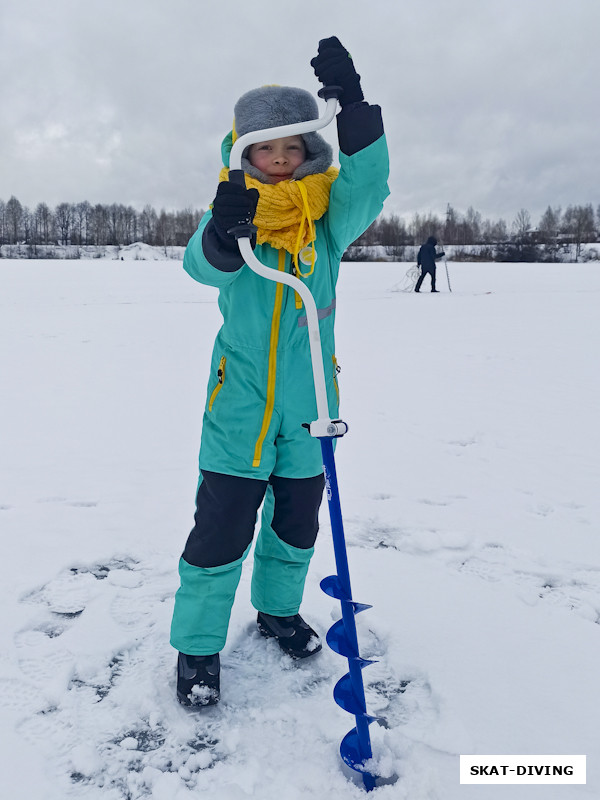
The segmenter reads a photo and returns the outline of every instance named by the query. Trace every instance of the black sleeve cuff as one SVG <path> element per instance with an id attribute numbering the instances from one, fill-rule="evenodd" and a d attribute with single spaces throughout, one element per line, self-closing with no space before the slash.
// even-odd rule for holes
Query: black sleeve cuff
<path id="1" fill-rule="evenodd" d="M 384 131 L 380 105 L 370 105 L 365 101 L 358 103 L 353 103 L 343 108 L 337 116 L 338 136 L 340 149 L 345 155 L 350 156 L 369 146 L 383 135 Z"/>
<path id="2" fill-rule="evenodd" d="M 227 248 L 218 238 L 212 219 L 207 222 L 202 235 L 202 249 L 205 256 L 212 266 L 224 272 L 235 272 L 243 266 L 244 261 L 238 248 Z"/>

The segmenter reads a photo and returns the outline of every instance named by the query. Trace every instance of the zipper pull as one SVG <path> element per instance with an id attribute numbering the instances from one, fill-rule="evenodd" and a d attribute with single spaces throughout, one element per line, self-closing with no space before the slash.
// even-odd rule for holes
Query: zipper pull
<path id="1" fill-rule="evenodd" d="M 225 367 L 226 359 L 225 357 L 222 357 L 220 361 L 219 366 L 217 371 L 218 381 L 222 385 L 224 381 L 224 371 Z"/>
<path id="2" fill-rule="evenodd" d="M 209 399 L 208 407 L 208 411 L 212 411 L 213 404 L 215 399 L 222 387 L 224 383 L 224 378 L 226 361 L 226 357 L 224 356 L 220 358 L 219 366 L 217 372 L 218 381 L 213 390 L 211 395 Z"/>

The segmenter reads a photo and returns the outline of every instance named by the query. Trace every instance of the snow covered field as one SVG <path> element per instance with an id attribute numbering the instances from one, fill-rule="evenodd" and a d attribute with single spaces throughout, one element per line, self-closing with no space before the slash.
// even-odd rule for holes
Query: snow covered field
<path id="1" fill-rule="evenodd" d="M 600 270 L 597 265 L 450 264 L 451 295 L 441 266 L 437 297 L 389 291 L 402 280 L 408 264 L 342 264 L 337 322 L 343 416 L 351 430 L 337 447 L 337 462 L 355 599 L 375 606 L 356 618 L 362 655 L 379 661 L 364 671 L 369 711 L 386 717 L 388 727 L 371 726 L 378 771 L 399 780 L 376 789 L 372 796 L 385 800 L 580 800 L 600 797 L 599 674 L 600 657 L 599 424 Z M 249 597 L 251 558 L 246 564 L 223 657 L 222 704 L 200 715 L 189 714 L 174 701 L 174 654 L 167 641 L 178 559 L 192 521 L 200 427 L 212 340 L 220 322 L 215 290 L 193 283 L 177 262 L 1 261 L 0 308 L 0 527 L 1 531 L 0 784 L 2 798 L 135 800 L 362 799 L 365 791 L 342 768 L 337 748 L 354 720 L 334 703 L 331 693 L 347 662 L 327 648 L 311 663 L 294 665 L 255 632 Z M 459 754 L 587 754 L 587 786 L 460 786 L 457 773 Z M 327 506 L 305 595 L 304 616 L 323 633 L 339 615 L 339 604 L 319 591 L 319 580 L 334 571 Z"/>

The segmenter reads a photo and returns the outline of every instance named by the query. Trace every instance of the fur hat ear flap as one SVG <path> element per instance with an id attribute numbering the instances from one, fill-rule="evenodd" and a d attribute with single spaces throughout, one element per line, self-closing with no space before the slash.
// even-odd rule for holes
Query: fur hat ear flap
<path id="1" fill-rule="evenodd" d="M 237 102 L 234 109 L 234 124 L 233 128 L 235 139 L 249 132 L 276 127 L 319 118 L 318 106 L 313 96 L 305 90 L 287 86 L 265 86 L 247 92 Z M 306 159 L 296 170 L 293 177 L 298 179 L 310 174 L 325 172 L 331 165 L 333 157 L 331 147 L 316 131 L 303 135 L 306 148 Z M 245 172 L 263 182 L 268 182 L 267 176 L 251 165 L 245 152 L 242 158 L 242 166 Z"/>

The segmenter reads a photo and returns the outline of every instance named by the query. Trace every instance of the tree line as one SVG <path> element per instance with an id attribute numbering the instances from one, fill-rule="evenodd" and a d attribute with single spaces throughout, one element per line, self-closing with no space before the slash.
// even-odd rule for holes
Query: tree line
<path id="1" fill-rule="evenodd" d="M 404 248 L 421 244 L 430 236 L 435 236 L 442 245 L 475 246 L 487 250 L 503 260 L 551 260 L 564 246 L 574 246 L 576 259 L 581 255 L 582 244 L 600 242 L 600 204 L 594 212 L 593 204 L 579 205 L 570 205 L 564 208 L 548 206 L 535 226 L 529 212 L 525 208 L 519 211 L 510 225 L 504 219 L 492 220 L 485 218 L 470 206 L 466 213 L 461 213 L 449 204 L 444 216 L 432 214 L 423 215 L 416 213 L 409 222 L 395 215 L 388 217 L 380 216 L 354 244 L 358 246 L 382 245 L 399 253 Z M 539 257 L 543 248 L 545 258 Z"/>
<path id="2" fill-rule="evenodd" d="M 415 213 L 409 222 L 397 215 L 381 215 L 354 244 L 358 248 L 379 245 L 386 247 L 391 254 L 400 254 L 404 247 L 418 245 L 433 234 L 442 245 L 478 246 L 491 249 L 504 260 L 539 260 L 539 247 L 543 247 L 546 260 L 551 260 L 561 247 L 574 245 L 577 259 L 584 243 L 598 242 L 600 238 L 600 204 L 594 212 L 593 204 L 571 205 L 564 209 L 548 206 L 535 226 L 527 209 L 521 209 L 509 225 L 504 219 L 484 219 L 480 213 L 471 207 L 463 214 L 449 204 L 444 215 Z M 200 209 L 187 208 L 181 211 L 157 211 L 147 204 L 142 211 L 120 204 L 61 203 L 53 209 L 43 202 L 32 211 L 13 196 L 6 202 L 0 199 L 0 244 L 26 244 L 35 250 L 36 245 L 124 246 L 137 242 L 164 247 L 185 246 L 195 231 L 204 212 Z"/>
<path id="3" fill-rule="evenodd" d="M 97 204 L 93 205 L 86 201 L 78 203 L 61 203 L 53 209 L 43 202 L 38 204 L 33 211 L 23 205 L 14 195 L 6 202 L 0 199 L 0 244 L 24 244 L 29 246 L 56 245 L 102 246 L 111 245 L 125 246 L 139 241 L 154 246 L 185 246 L 195 231 L 204 211 L 188 208 L 181 211 L 168 212 L 163 209 L 158 213 L 148 204 L 140 212 L 132 207 L 114 203 L 110 205 Z"/>

